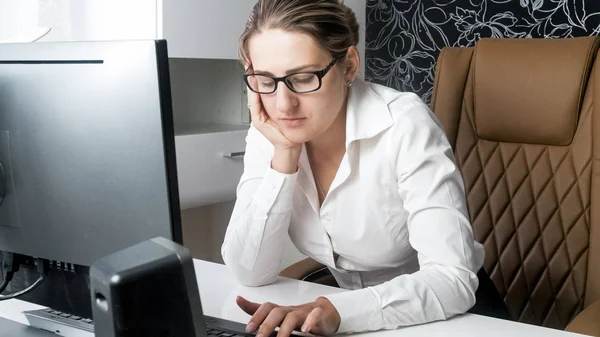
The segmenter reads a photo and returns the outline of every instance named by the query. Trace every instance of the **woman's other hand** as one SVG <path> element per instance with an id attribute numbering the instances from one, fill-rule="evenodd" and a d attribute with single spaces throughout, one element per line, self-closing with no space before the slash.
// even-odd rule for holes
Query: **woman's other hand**
<path id="1" fill-rule="evenodd" d="M 340 316 L 337 310 L 330 301 L 323 297 L 319 297 L 316 301 L 296 306 L 281 306 L 271 303 L 264 303 L 262 304 L 251 302 L 240 296 L 235 299 L 239 307 L 247 313 L 252 316 L 248 324 L 246 329 L 248 333 L 256 332 L 257 337 L 269 337 L 276 327 L 279 327 L 278 337 L 287 337 L 291 335 L 292 331 L 299 329 L 305 333 L 327 336 L 332 335 L 336 332 L 340 324 L 341 320 Z"/>

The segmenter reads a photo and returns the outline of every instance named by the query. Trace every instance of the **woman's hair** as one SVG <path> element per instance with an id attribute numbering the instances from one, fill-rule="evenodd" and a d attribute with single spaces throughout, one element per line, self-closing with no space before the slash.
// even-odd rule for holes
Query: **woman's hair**
<path id="1" fill-rule="evenodd" d="M 255 34 L 268 29 L 279 29 L 292 32 L 301 32 L 311 36 L 326 50 L 334 57 L 343 55 L 349 47 L 357 45 L 359 38 L 359 26 L 353 11 L 339 0 L 259 0 L 252 10 L 243 33 L 240 38 L 239 52 L 242 61 L 246 64 L 250 61 L 247 48 L 248 41 Z"/>

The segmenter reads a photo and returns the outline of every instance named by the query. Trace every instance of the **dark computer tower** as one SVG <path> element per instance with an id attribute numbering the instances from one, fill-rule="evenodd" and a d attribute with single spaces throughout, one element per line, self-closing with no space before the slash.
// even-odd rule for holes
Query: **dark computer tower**
<path id="1" fill-rule="evenodd" d="M 99 337 L 152 336 L 174 336 L 189 337 L 205 336 L 205 326 L 192 258 L 188 250 L 182 246 L 164 238 L 154 238 L 99 259 L 90 267 L 90 279 L 95 335 Z"/>

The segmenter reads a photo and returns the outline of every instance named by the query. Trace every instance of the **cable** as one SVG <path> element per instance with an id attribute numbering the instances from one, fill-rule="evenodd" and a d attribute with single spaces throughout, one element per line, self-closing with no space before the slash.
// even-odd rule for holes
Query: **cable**
<path id="1" fill-rule="evenodd" d="M 42 259 L 36 259 L 36 264 L 37 270 L 40 274 L 37 280 L 30 286 L 25 289 L 12 294 L 4 295 L 0 295 L 0 301 L 11 299 L 21 296 L 28 293 L 32 291 L 36 288 L 42 283 L 45 278 L 46 273 L 48 272 L 48 262 Z M 8 277 L 8 272 L 7 275 Z"/>
<path id="2" fill-rule="evenodd" d="M 5 40 L 0 40 L 0 44 L 3 43 L 27 43 L 32 42 L 30 43 L 36 42 L 40 40 L 47 35 L 52 31 L 52 27 L 36 27 L 37 32 L 28 31 L 26 34 L 17 35 L 16 37 L 9 38 Z M 32 33 L 35 34 L 33 37 L 31 35 Z"/>
<path id="3" fill-rule="evenodd" d="M 0 256 L 0 263 L 2 263 L 2 267 L 0 270 L 6 270 L 6 274 L 3 278 L 3 282 L 0 286 L 0 294 L 4 292 L 10 282 L 13 278 L 15 273 L 18 271 L 21 261 L 18 255 L 8 252 L 3 252 Z"/>
<path id="4" fill-rule="evenodd" d="M 46 36 L 52 29 L 52 27 L 46 27 L 46 30 L 39 36 L 31 41 L 32 42 L 36 42 Z"/>
<path id="5" fill-rule="evenodd" d="M 45 274 L 40 274 L 39 278 L 30 286 L 27 288 L 21 291 L 12 294 L 4 295 L 0 295 L 0 301 L 11 299 L 12 299 L 30 292 L 33 290 L 42 283 L 45 277 Z"/>
<path id="6" fill-rule="evenodd" d="M 8 271 L 5 276 L 4 275 L 3 281 L 0 285 L 0 294 L 5 291 L 9 283 L 12 279 L 14 275 L 14 272 L 12 271 Z"/>

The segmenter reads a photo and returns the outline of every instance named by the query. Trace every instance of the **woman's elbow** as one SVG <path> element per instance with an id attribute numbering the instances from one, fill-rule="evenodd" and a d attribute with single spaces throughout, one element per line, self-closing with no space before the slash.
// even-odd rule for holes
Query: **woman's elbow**
<path id="1" fill-rule="evenodd" d="M 458 296 L 460 300 L 456 301 L 456 305 L 454 314 L 464 314 L 474 306 L 476 302 L 476 293 L 479 283 L 477 275 L 475 273 L 468 271 L 459 271 L 457 275 L 456 285 L 457 289 L 456 289 Z"/>
<path id="2" fill-rule="evenodd" d="M 443 267 L 443 273 L 438 275 L 445 275 L 439 279 L 444 280 L 445 286 L 439 289 L 445 288 L 446 292 L 449 296 L 440 298 L 443 315 L 445 319 L 468 312 L 475 304 L 476 300 L 476 296 L 475 294 L 478 287 L 478 279 L 476 274 L 469 270 L 448 266 Z"/>
<path id="3" fill-rule="evenodd" d="M 249 287 L 259 287 L 271 284 L 272 283 L 276 280 L 276 277 L 262 278 L 248 277 L 242 278 L 238 277 L 239 282 L 244 286 Z"/>
<path id="4" fill-rule="evenodd" d="M 257 273 L 252 271 L 244 270 L 237 270 L 234 274 L 237 279 L 242 286 L 253 287 L 258 287 L 267 285 L 273 283 L 277 278 L 277 274 L 273 274 L 269 273 L 266 274 L 262 273 Z"/>
<path id="5" fill-rule="evenodd" d="M 229 261 L 224 257 L 225 264 L 232 273 L 236 278 L 240 284 L 250 287 L 258 287 L 270 284 L 274 282 L 277 278 L 277 273 L 268 272 L 266 273 L 261 271 L 255 270 L 250 270 L 240 265 L 239 262 L 233 261 Z"/>

